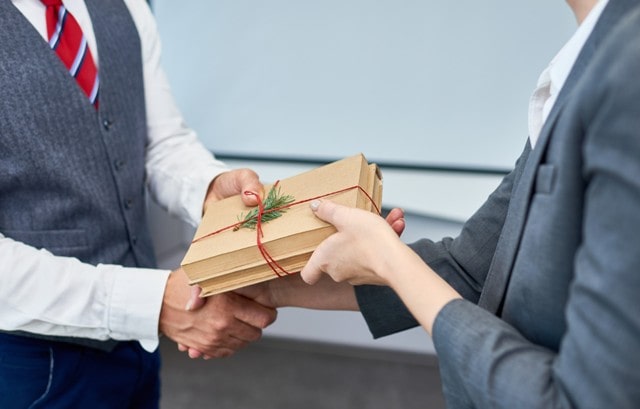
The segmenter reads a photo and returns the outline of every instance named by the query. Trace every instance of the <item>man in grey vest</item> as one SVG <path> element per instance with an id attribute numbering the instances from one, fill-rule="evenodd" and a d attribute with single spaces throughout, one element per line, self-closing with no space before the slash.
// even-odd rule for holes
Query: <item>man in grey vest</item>
<path id="1" fill-rule="evenodd" d="M 185 308 L 190 292 L 184 272 L 157 270 L 145 213 L 146 193 L 172 214 L 196 226 L 208 202 L 248 190 L 262 192 L 256 173 L 246 169 L 230 171 L 202 146 L 191 129 L 185 126 L 161 68 L 159 40 L 153 17 L 144 0 L 16 0 L 0 2 L 0 249 L 0 408 L 158 407 L 159 395 L 158 339 L 160 332 L 182 345 L 194 347 L 212 357 L 227 356 L 261 336 L 261 330 L 275 320 L 275 311 L 233 293 L 212 298 L 202 310 L 190 311 Z"/>

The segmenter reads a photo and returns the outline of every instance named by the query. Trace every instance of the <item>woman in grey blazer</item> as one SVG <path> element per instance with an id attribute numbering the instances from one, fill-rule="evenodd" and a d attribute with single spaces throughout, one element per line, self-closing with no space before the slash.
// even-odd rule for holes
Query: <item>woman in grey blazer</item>
<path id="1" fill-rule="evenodd" d="M 315 286 L 306 286 L 296 275 L 241 290 L 244 294 L 271 306 L 300 306 L 312 308 L 361 310 L 375 338 L 420 325 L 432 335 L 439 360 L 443 388 L 449 408 L 640 408 L 640 168 L 640 0 L 609 0 L 578 56 L 533 147 L 528 143 L 515 167 L 483 205 L 465 224 L 459 237 L 437 241 L 422 240 L 407 246 L 397 238 L 404 226 L 401 210 L 393 210 L 386 220 L 364 211 L 342 207 L 329 201 L 311 203 L 316 216 L 335 225 L 338 231 L 318 247 L 300 275 Z M 568 1 L 580 22 L 589 14 L 596 1 L 576 0 Z"/>
<path id="2" fill-rule="evenodd" d="M 378 285 L 356 287 L 357 302 L 374 336 L 383 336 L 419 324 L 432 336 L 438 354 L 445 397 L 450 407 L 515 408 L 543 407 L 640 408 L 640 183 L 640 8 L 638 0 L 610 0 L 581 52 L 532 150 L 528 143 L 515 168 L 465 226 L 459 237 L 438 242 L 423 240 L 406 247 L 395 234 L 403 227 L 397 213 L 387 225 L 383 219 L 326 201 L 312 204 L 317 216 L 335 225 L 339 231 L 320 245 L 301 274 L 304 280 L 313 284 L 326 271 L 335 281 Z M 578 4 L 596 3 L 575 1 L 570 3 L 579 17 Z"/>

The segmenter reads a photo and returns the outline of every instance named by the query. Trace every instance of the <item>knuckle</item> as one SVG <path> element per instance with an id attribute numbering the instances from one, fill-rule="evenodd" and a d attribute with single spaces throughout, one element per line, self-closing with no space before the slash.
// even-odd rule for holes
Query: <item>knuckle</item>
<path id="1" fill-rule="evenodd" d="M 238 170 L 240 177 L 246 180 L 247 179 L 257 179 L 258 177 L 257 173 L 251 169 L 247 168 L 240 168 Z"/>
<path id="2" fill-rule="evenodd" d="M 261 328 L 265 328 L 272 324 L 276 321 L 278 313 L 277 310 L 273 309 L 275 310 L 271 310 L 263 315 L 261 324 Z"/>
<path id="3" fill-rule="evenodd" d="M 261 330 L 257 330 L 253 332 L 248 336 L 248 341 L 254 342 L 259 340 L 262 336 L 262 332 Z"/>
<path id="4" fill-rule="evenodd" d="M 232 317 L 227 316 L 223 316 L 218 318 L 218 319 L 214 321 L 212 326 L 215 332 L 223 332 L 229 330 L 229 328 L 231 328 L 233 321 Z"/>
<path id="5" fill-rule="evenodd" d="M 215 352 L 214 356 L 217 358 L 224 358 L 232 356 L 235 352 L 234 350 L 228 349 L 224 348 L 226 349 L 219 349 Z"/>
<path id="6" fill-rule="evenodd" d="M 214 331 L 209 336 L 207 340 L 206 339 L 207 346 L 212 347 L 214 347 L 220 345 L 223 341 L 223 337 L 221 333 L 222 332 Z"/>

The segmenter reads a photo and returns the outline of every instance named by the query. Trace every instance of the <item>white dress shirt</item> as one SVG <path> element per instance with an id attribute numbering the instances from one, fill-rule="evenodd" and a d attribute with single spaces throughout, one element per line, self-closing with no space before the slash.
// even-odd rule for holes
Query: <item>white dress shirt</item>
<path id="1" fill-rule="evenodd" d="M 548 66 L 541 74 L 538 80 L 537 86 L 530 99 L 528 121 L 530 143 L 534 148 L 541 130 L 581 50 L 609 0 L 600 0 L 593 8 L 570 39 L 552 60 Z"/>
<path id="2" fill-rule="evenodd" d="M 93 266 L 68 257 L 58 257 L 45 250 L 40 250 L 3 236 L 0 231 L 0 329 L 24 331 L 45 334 L 97 339 L 138 340 L 147 351 L 154 351 L 158 344 L 158 323 L 161 304 L 169 271 L 150 269 L 130 268 L 114 265 Z M 142 0 L 124 0 L 132 16 L 141 40 L 146 107 L 148 126 L 148 144 L 146 154 L 147 182 L 150 194 L 158 203 L 172 214 L 195 226 L 199 222 L 207 187 L 214 177 L 227 169 L 199 141 L 194 131 L 186 126 L 173 98 L 166 76 L 160 64 L 160 42 L 155 21 L 147 3 Z M 99 68 L 99 52 L 88 11 L 83 0 L 65 0 L 64 4 L 77 20 L 84 33 L 91 51 Z M 45 6 L 38 0 L 11 0 L 46 41 Z"/>

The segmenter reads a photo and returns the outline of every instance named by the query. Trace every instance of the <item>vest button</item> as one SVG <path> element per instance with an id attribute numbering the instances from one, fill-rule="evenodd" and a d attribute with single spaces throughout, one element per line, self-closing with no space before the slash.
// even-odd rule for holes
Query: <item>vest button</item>
<path id="1" fill-rule="evenodd" d="M 114 123 L 107 118 L 104 118 L 102 122 L 103 128 L 107 131 L 109 131 L 111 126 Z"/>
<path id="2" fill-rule="evenodd" d="M 124 207 L 127 209 L 131 209 L 133 206 L 133 199 L 129 199 L 131 198 L 127 199 L 126 199 L 124 203 Z"/>
<path id="3" fill-rule="evenodd" d="M 135 245 L 136 245 L 138 240 L 137 236 L 132 236 L 131 239 L 132 244 Z"/>
<path id="4" fill-rule="evenodd" d="M 115 170 L 117 171 L 121 170 L 124 166 L 125 165 L 125 161 L 121 160 L 115 160 L 114 163 Z"/>

